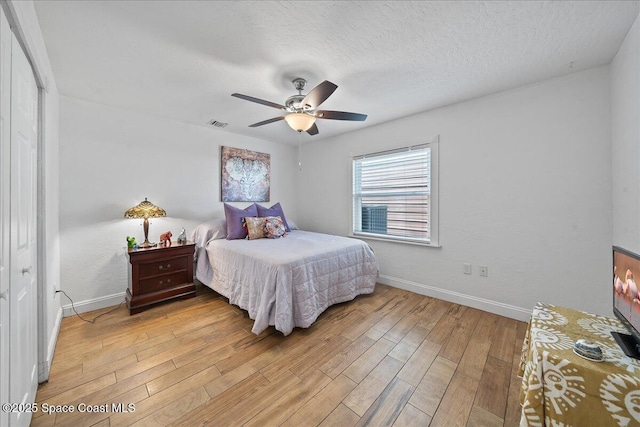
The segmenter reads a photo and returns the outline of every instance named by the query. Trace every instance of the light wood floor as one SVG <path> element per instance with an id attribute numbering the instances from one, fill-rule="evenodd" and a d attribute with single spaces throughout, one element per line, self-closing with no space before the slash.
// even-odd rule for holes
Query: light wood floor
<path id="1" fill-rule="evenodd" d="M 90 324 L 73 317 L 63 319 L 49 382 L 38 387 L 37 403 L 51 405 L 72 405 L 76 412 L 47 415 L 37 412 L 31 425 L 160 426 L 164 425 L 331 426 L 379 425 L 398 426 L 518 426 L 519 417 L 518 397 L 520 382 L 516 375 L 526 323 L 378 284 L 375 293 L 329 308 L 310 329 L 297 329 L 286 338 L 271 327 L 258 337 L 250 333 L 253 322 L 240 310 L 206 287 L 198 287 L 198 297 L 164 304 L 130 317 L 124 306 Z M 108 412 L 79 413 L 80 405 L 108 405 Z M 133 404 L 135 412 L 112 412 L 111 403 Z M 83 315 L 91 319 L 107 309 Z"/>

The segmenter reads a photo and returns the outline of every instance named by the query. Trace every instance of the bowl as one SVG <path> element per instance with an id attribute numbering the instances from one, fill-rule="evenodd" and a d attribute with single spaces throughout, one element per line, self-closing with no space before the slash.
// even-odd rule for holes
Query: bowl
<path id="1" fill-rule="evenodd" d="M 599 345 L 591 341 L 584 339 L 580 339 L 575 342 L 573 350 L 576 354 L 582 357 L 592 361 L 600 362 L 604 360 L 604 356 L 602 350 Z"/>

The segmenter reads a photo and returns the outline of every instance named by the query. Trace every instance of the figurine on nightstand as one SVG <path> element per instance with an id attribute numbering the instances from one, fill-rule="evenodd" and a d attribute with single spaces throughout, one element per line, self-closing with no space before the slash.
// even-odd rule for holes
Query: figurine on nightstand
<path id="1" fill-rule="evenodd" d="M 135 238 L 136 237 L 131 237 L 127 236 L 126 238 L 127 242 L 127 245 L 129 249 L 135 249 L 137 248 L 137 244 Z"/>
<path id="2" fill-rule="evenodd" d="M 178 237 L 177 239 L 177 243 L 179 244 L 183 244 L 187 241 L 185 228 L 182 228 L 181 232 Z"/>
<path id="3" fill-rule="evenodd" d="M 164 244 L 164 246 L 171 246 L 171 241 L 172 233 L 169 231 L 167 231 L 167 232 L 160 235 L 160 239 L 159 239 L 161 244 Z"/>

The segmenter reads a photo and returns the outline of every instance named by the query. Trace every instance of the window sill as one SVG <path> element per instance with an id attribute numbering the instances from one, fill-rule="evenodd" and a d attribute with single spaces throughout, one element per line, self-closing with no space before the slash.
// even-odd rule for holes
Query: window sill
<path id="1" fill-rule="evenodd" d="M 400 238 L 396 238 L 390 237 L 388 238 L 377 235 L 365 233 L 359 233 L 350 233 L 351 237 L 357 238 L 365 240 L 371 240 L 388 242 L 395 243 L 406 244 L 410 245 L 428 247 L 439 248 L 442 246 L 435 242 L 426 242 L 417 240 L 413 240 Z"/>

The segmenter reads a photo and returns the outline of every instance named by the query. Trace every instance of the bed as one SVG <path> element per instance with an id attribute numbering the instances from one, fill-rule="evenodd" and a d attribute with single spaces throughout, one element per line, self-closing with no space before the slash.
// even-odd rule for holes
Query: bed
<path id="1" fill-rule="evenodd" d="M 192 234 L 192 239 L 196 244 L 196 278 L 205 285 L 227 298 L 229 302 L 247 311 L 250 318 L 254 320 L 253 333 L 259 334 L 271 325 L 286 336 L 296 327 L 307 328 L 331 305 L 351 300 L 360 295 L 374 292 L 378 270 L 378 263 L 371 248 L 361 240 L 333 235 L 297 230 L 292 222 L 291 230 L 284 238 L 250 240 L 244 239 L 226 240 L 224 220 L 216 220 L 199 225 Z"/>

